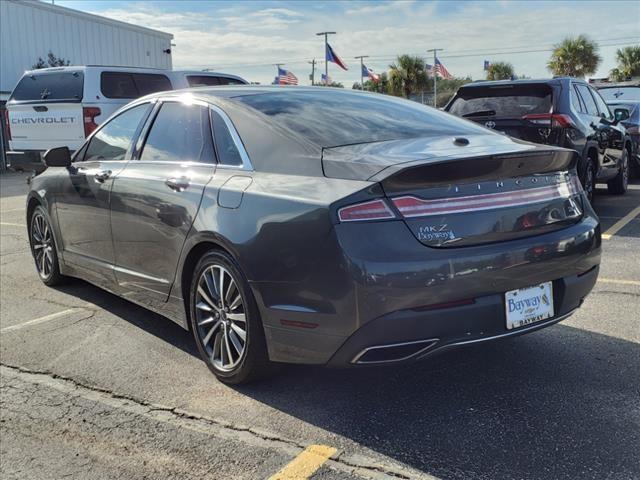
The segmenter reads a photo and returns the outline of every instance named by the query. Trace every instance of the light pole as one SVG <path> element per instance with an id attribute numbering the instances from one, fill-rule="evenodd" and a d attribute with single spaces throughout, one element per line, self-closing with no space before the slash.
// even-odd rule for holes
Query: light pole
<path id="1" fill-rule="evenodd" d="M 326 31 L 324 32 L 320 32 L 315 34 L 319 36 L 324 36 L 325 52 L 325 81 L 327 85 L 328 83 L 328 62 L 326 56 L 327 58 L 327 47 L 328 41 L 327 39 L 328 35 L 332 34 L 336 34 L 336 32 Z"/>
<path id="2" fill-rule="evenodd" d="M 441 51 L 444 49 L 439 48 L 436 48 L 427 50 L 429 52 L 433 52 L 434 61 L 432 69 L 433 74 L 434 96 L 434 107 L 437 108 L 437 70 L 436 66 L 437 60 L 437 51 Z"/>
<path id="3" fill-rule="evenodd" d="M 354 57 L 356 59 L 360 59 L 361 69 L 360 67 L 361 85 L 361 90 L 364 91 L 363 68 L 364 70 L 363 59 L 363 58 L 367 58 L 370 56 L 366 55 L 363 55 Z"/>

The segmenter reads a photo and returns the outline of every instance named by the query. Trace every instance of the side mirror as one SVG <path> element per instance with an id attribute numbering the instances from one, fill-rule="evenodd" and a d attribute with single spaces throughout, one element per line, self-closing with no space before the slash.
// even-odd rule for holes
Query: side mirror
<path id="1" fill-rule="evenodd" d="M 44 163 L 49 167 L 67 167 L 71 165 L 71 155 L 68 147 L 64 146 L 50 149 L 43 155 Z"/>
<path id="2" fill-rule="evenodd" d="M 614 117 L 616 122 L 620 122 L 629 119 L 630 115 L 628 109 L 622 108 L 616 108 L 614 111 Z"/>

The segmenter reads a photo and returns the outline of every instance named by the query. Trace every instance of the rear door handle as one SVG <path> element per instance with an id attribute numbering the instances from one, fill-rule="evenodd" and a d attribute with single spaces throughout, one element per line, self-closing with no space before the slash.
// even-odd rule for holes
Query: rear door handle
<path id="1" fill-rule="evenodd" d="M 111 170 L 104 170 L 95 174 L 94 177 L 95 181 L 101 183 L 105 181 L 111 176 L 112 172 Z"/>
<path id="2" fill-rule="evenodd" d="M 165 180 L 165 184 L 171 189 L 179 192 L 184 190 L 188 188 L 190 184 L 190 178 L 182 176 L 183 177 L 175 177 L 169 178 Z"/>

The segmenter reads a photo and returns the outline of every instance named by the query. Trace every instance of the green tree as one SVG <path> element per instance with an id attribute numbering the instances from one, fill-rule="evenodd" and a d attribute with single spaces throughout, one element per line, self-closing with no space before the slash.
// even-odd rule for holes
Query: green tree
<path id="1" fill-rule="evenodd" d="M 598 53 L 598 48 L 597 44 L 584 35 L 580 35 L 574 38 L 570 37 L 566 38 L 561 42 L 555 46 L 549 61 L 547 67 L 554 75 L 565 76 L 583 77 L 595 73 L 601 61 L 601 58 Z"/>
<path id="2" fill-rule="evenodd" d="M 317 83 L 316 86 L 321 86 L 325 87 L 325 86 L 337 88 L 344 88 L 344 86 L 342 83 L 334 81 L 332 81 L 332 82 L 328 84 L 322 83 Z"/>
<path id="3" fill-rule="evenodd" d="M 47 59 L 46 60 L 39 56 L 37 63 L 32 66 L 32 69 L 39 69 L 51 67 L 69 66 L 71 63 L 70 61 L 60 57 L 55 56 L 50 50 L 47 55 Z"/>
<path id="4" fill-rule="evenodd" d="M 615 68 L 609 73 L 613 81 L 623 81 L 630 77 L 640 76 L 640 45 L 635 46 L 629 46 L 622 49 L 618 49 L 616 52 L 616 59 L 618 64 L 617 68 Z"/>
<path id="5" fill-rule="evenodd" d="M 515 76 L 514 71 L 513 64 L 506 62 L 497 62 L 490 65 L 487 71 L 487 80 L 503 80 L 510 79 Z"/>
<path id="6" fill-rule="evenodd" d="M 418 56 L 406 55 L 399 55 L 395 63 L 390 65 L 389 80 L 389 91 L 392 95 L 408 97 L 413 93 L 417 93 L 426 89 L 428 85 L 428 77 L 426 72 L 424 59 Z"/>

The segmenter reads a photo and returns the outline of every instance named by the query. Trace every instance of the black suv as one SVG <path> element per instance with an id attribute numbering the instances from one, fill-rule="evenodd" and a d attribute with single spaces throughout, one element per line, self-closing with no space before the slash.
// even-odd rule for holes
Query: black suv
<path id="1" fill-rule="evenodd" d="M 488 128 L 499 130 L 510 136 L 532 142 L 574 149 L 580 156 L 578 173 L 588 197 L 592 202 L 595 182 L 606 182 L 610 193 L 621 194 L 626 193 L 629 174 L 629 160 L 632 151 L 631 140 L 624 127 L 612 114 L 604 101 L 595 89 L 581 79 L 565 77 L 539 80 L 488 81 L 476 82 L 462 86 L 446 106 L 445 111 L 481 124 Z"/>

